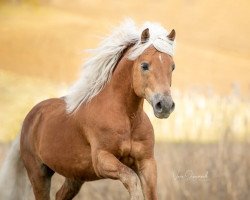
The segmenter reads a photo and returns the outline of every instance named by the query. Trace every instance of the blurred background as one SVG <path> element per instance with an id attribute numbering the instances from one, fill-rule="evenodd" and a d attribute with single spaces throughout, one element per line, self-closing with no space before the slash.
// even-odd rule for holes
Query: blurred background
<path id="1" fill-rule="evenodd" d="M 177 42 L 175 58 L 176 68 L 173 75 L 173 97 L 176 103 L 176 109 L 169 119 L 161 120 L 155 118 L 150 106 L 145 103 L 145 108 L 155 128 L 156 140 L 155 154 L 158 162 L 158 191 L 160 200 L 171 199 L 229 199 L 250 199 L 250 193 L 250 148 L 250 38 L 250 2 L 246 0 L 235 1 L 231 0 L 222 1 L 212 0 L 137 0 L 77 0 L 73 1 L 61 0 L 0 0 L 0 163 L 4 158 L 10 143 L 16 136 L 20 129 L 22 121 L 29 110 L 38 102 L 44 99 L 64 95 L 69 87 L 78 76 L 82 64 L 87 57 L 83 49 L 94 48 L 101 42 L 100 37 L 110 34 L 111 30 L 127 17 L 134 19 L 139 25 L 148 20 L 159 22 L 170 31 L 173 27 L 177 33 Z M 116 181 L 105 180 L 86 184 L 76 199 L 128 199 L 128 194 L 121 184 Z M 59 176 L 55 176 L 52 191 L 52 196 L 59 187 L 63 179 Z"/>

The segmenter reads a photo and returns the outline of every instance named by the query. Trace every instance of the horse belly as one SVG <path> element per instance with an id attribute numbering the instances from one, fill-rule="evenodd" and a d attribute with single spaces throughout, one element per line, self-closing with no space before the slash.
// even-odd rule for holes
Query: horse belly
<path id="1" fill-rule="evenodd" d="M 98 179 L 98 178 L 95 173 L 92 163 L 91 152 L 90 147 L 83 146 L 81 147 L 75 147 L 66 145 L 65 147 L 64 145 L 64 150 L 58 151 L 56 150 L 58 149 L 52 149 L 54 153 L 53 152 L 53 156 L 50 155 L 42 154 L 42 159 L 44 163 L 54 171 L 68 178 L 85 180 L 85 181 L 89 180 L 94 180 Z"/>
<path id="2" fill-rule="evenodd" d="M 89 180 L 91 179 L 95 180 L 97 178 L 93 169 L 91 153 L 91 148 L 87 140 L 82 132 L 79 132 L 75 129 L 68 127 L 74 127 L 70 124 L 65 124 L 60 126 L 60 131 L 56 132 L 49 129 L 45 132 L 44 132 L 42 137 L 40 138 L 39 153 L 43 162 L 49 167 L 56 172 L 68 178 L 73 178 L 85 180 Z"/>

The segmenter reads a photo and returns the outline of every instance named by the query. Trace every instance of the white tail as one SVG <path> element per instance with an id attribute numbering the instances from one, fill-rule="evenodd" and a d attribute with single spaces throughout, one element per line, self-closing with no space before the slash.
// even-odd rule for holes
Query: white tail
<path id="1" fill-rule="evenodd" d="M 4 161 L 0 171 L 0 200 L 27 200 L 29 195 L 30 185 L 28 179 L 27 174 L 20 156 L 20 136 L 18 136 L 13 143 Z"/>

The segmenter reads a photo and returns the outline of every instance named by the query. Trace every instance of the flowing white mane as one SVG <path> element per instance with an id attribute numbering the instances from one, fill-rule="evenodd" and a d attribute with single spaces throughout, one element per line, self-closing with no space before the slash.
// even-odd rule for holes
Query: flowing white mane
<path id="1" fill-rule="evenodd" d="M 159 51 L 166 53 L 173 56 L 174 50 L 174 42 L 168 39 L 167 36 L 169 34 L 161 25 L 156 23 L 147 22 L 141 27 L 143 28 L 138 29 L 135 24 L 132 20 L 125 20 L 121 25 L 114 30 L 112 34 L 103 40 L 98 48 L 90 50 L 90 51 L 94 56 L 88 59 L 83 66 L 83 71 L 79 80 L 69 89 L 68 93 L 65 98 L 67 105 L 67 111 L 71 112 L 75 110 L 83 103 L 89 101 L 100 92 L 105 85 L 111 78 L 113 70 L 121 56 L 123 51 L 124 50 L 131 45 L 133 45 L 129 53 L 128 59 L 133 60 L 143 53 L 143 51 L 153 44 L 155 48 Z M 150 38 L 146 43 L 141 43 L 141 35 L 142 31 L 147 28 L 149 28 Z"/>

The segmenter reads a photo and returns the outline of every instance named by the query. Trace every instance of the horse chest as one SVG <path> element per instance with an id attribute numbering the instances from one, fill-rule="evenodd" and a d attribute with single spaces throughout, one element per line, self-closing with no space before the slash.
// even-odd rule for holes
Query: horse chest
<path id="1" fill-rule="evenodd" d="M 144 153 L 143 144 L 139 142 L 131 140 L 130 141 L 126 141 L 122 142 L 122 143 L 119 148 L 119 154 L 118 159 L 124 164 L 128 166 L 130 166 L 134 165 L 135 161 L 135 160 L 140 159 L 143 157 Z"/>
<path id="2" fill-rule="evenodd" d="M 131 158 L 134 159 L 141 156 L 142 153 L 143 155 L 143 143 L 142 143 L 138 141 L 134 140 L 132 136 L 128 136 L 120 140 L 118 149 L 118 156 L 121 160 L 128 161 L 130 163 L 132 162 Z"/>
<path id="3" fill-rule="evenodd" d="M 129 120 L 125 120 L 121 121 L 115 123 L 117 124 L 106 124 L 100 127 L 99 131 L 97 131 L 98 135 L 97 136 L 100 147 L 100 149 L 104 149 L 110 151 L 110 153 L 114 154 L 117 158 L 123 162 L 127 163 L 131 163 L 133 158 L 134 160 L 137 156 L 137 155 L 141 153 L 140 149 L 142 144 L 140 138 L 138 141 L 138 137 L 140 134 L 140 130 L 138 133 L 138 127 L 136 132 L 132 130 L 131 123 Z"/>
<path id="4" fill-rule="evenodd" d="M 123 140 L 119 146 L 118 156 L 117 156 L 120 161 L 124 164 L 128 166 L 129 166 L 133 165 L 134 161 L 135 160 L 131 157 L 130 152 L 131 154 L 131 144 L 132 144 L 131 140 L 125 140 L 124 142 Z"/>
<path id="5" fill-rule="evenodd" d="M 120 146 L 119 144 L 119 149 L 118 153 L 119 151 L 119 156 L 121 157 L 125 157 L 129 156 L 129 155 L 131 151 L 131 140 L 128 139 L 128 140 L 121 141 Z"/>

